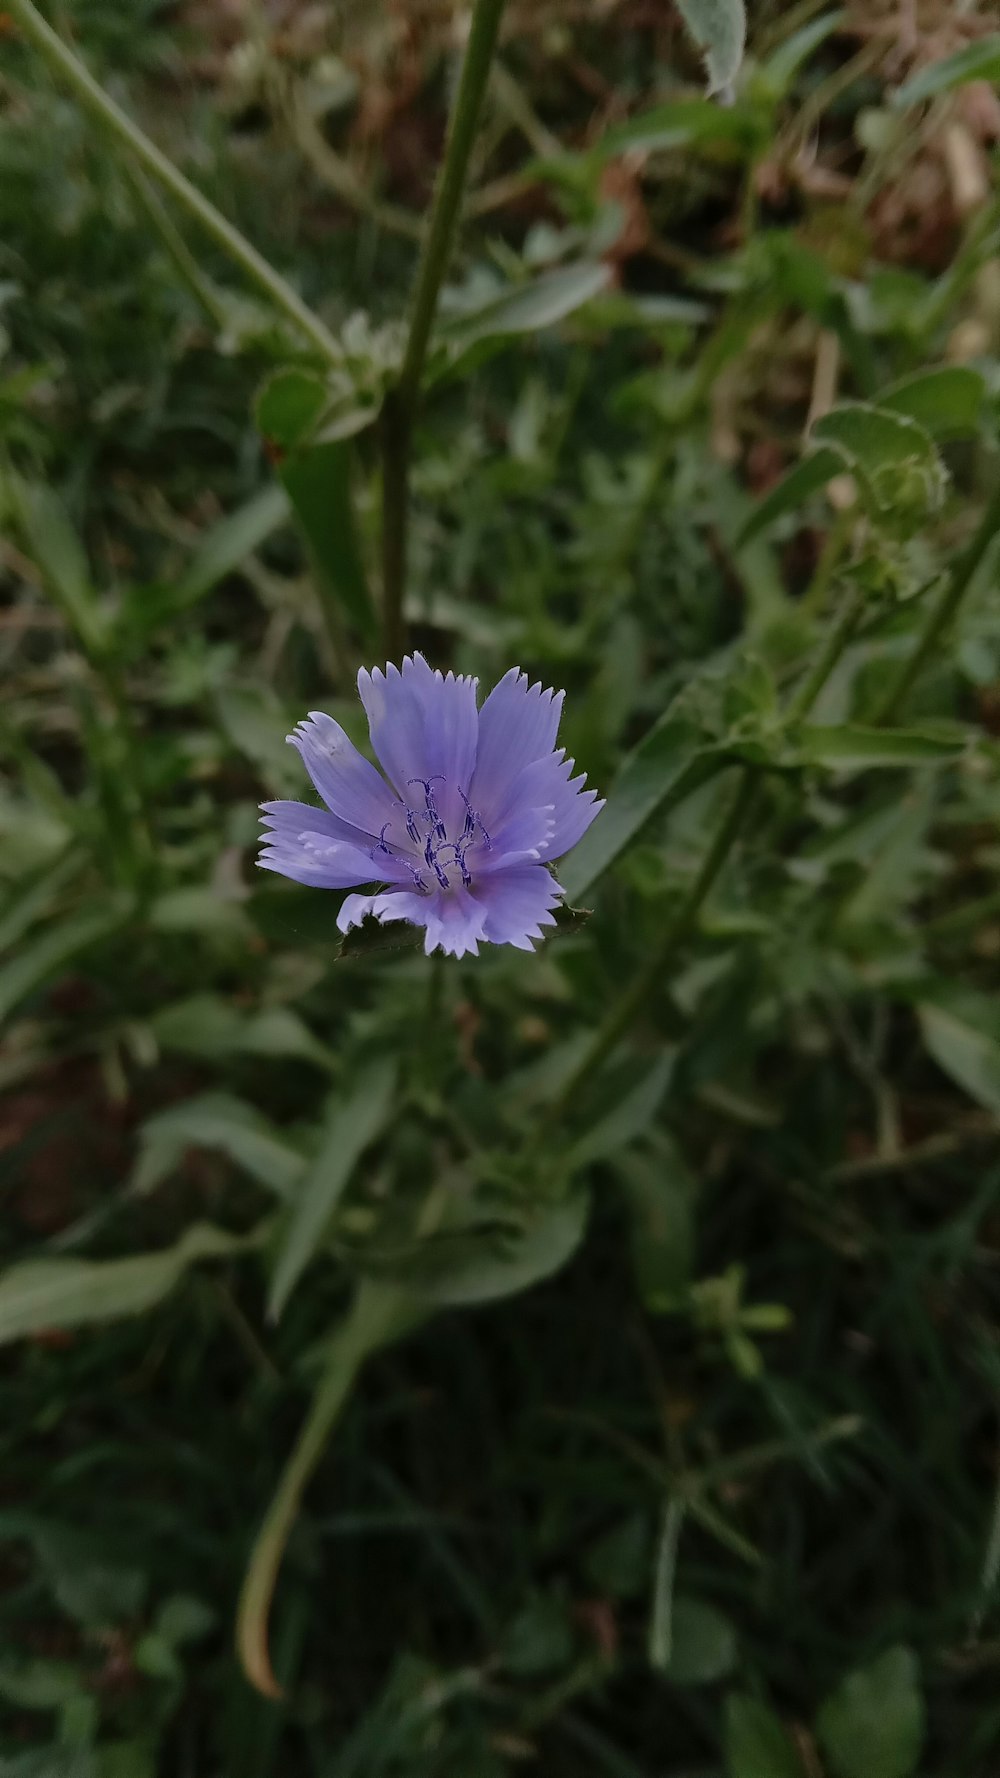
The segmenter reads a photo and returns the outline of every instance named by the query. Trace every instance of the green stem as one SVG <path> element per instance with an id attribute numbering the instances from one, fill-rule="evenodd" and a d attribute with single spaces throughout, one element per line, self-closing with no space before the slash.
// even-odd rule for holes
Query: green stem
<path id="1" fill-rule="evenodd" d="M 572 1101 L 612 1051 L 659 984 L 667 967 L 695 924 L 699 913 L 756 801 L 759 780 L 757 767 L 747 766 L 741 770 L 735 796 L 705 857 L 695 880 L 665 931 L 658 946 L 614 1006 L 580 1063 L 564 1086 L 555 1110 L 557 1120 L 565 1113 Z"/>
<path id="2" fill-rule="evenodd" d="M 873 717 L 876 723 L 883 724 L 892 720 L 927 662 L 936 651 L 1000 529 L 1000 484 L 998 484 L 974 536 L 957 563 L 936 603 L 930 609 L 915 647 L 906 658 Z"/>
<path id="3" fill-rule="evenodd" d="M 656 988 L 664 972 L 695 925 L 702 906 L 756 805 L 760 786 L 760 768 L 748 765 L 741 770 L 736 793 L 683 903 L 667 927 L 659 946 L 618 1000 L 573 1074 L 564 1086 L 555 1109 L 557 1122 L 565 1113 L 576 1095 L 610 1054 Z M 864 599 L 857 592 L 850 598 L 788 711 L 789 722 L 804 720 L 857 628 L 864 610 Z"/>
<path id="4" fill-rule="evenodd" d="M 157 147 L 95 81 L 87 69 L 39 13 L 32 0 L 10 0 L 6 9 L 25 39 L 35 47 L 51 69 L 69 87 L 85 112 L 149 174 L 177 199 L 219 247 L 299 330 L 329 364 L 342 365 L 342 353 L 333 335 L 274 268 Z"/>
<path id="5" fill-rule="evenodd" d="M 123 171 L 127 182 L 138 204 L 181 278 L 216 328 L 221 331 L 227 324 L 227 316 L 219 294 L 205 274 L 148 180 L 138 167 L 123 160 Z"/>
<path id="6" fill-rule="evenodd" d="M 383 475 L 383 583 L 385 647 L 390 658 L 401 655 L 405 643 L 403 609 L 406 574 L 409 477 L 413 424 L 417 409 L 424 366 L 440 289 L 451 253 L 468 166 L 505 0 L 476 0 L 427 233 L 416 278 L 406 350 L 398 382 L 385 401 L 382 419 Z"/>
<path id="7" fill-rule="evenodd" d="M 864 613 L 866 602 L 863 593 L 856 588 L 845 604 L 837 620 L 830 629 L 824 646 L 788 708 L 787 720 L 791 725 L 802 721 L 813 706 L 844 651 L 853 637 Z"/>
<path id="8" fill-rule="evenodd" d="M 392 1287 L 363 1282 L 349 1314 L 333 1335 L 326 1369 L 297 1442 L 286 1465 L 254 1545 L 238 1605 L 236 1639 L 238 1654 L 248 1678 L 263 1694 L 276 1699 L 282 1696 L 271 1667 L 268 1649 L 268 1619 L 280 1563 L 307 1484 L 320 1459 L 341 1410 L 367 1357 L 406 1330 L 419 1318 L 413 1303 Z"/>

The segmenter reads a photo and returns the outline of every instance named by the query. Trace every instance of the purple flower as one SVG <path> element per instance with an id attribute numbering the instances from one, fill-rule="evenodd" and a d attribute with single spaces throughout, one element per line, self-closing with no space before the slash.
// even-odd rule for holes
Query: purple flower
<path id="1" fill-rule="evenodd" d="M 564 693 L 545 690 L 512 667 L 477 709 L 475 679 L 433 671 L 417 653 L 401 665 L 359 672 L 358 688 L 384 778 L 355 748 L 341 727 L 325 713 L 312 712 L 287 739 L 296 746 L 325 808 L 285 800 L 262 805 L 266 829 L 259 864 L 306 885 L 334 888 L 380 883 L 376 892 L 346 896 L 337 924 L 344 932 L 370 914 L 381 922 L 403 920 L 426 928 L 425 951 L 477 955 L 480 940 L 531 950 L 563 892 L 545 866 L 574 847 L 603 805 L 555 744 Z"/>

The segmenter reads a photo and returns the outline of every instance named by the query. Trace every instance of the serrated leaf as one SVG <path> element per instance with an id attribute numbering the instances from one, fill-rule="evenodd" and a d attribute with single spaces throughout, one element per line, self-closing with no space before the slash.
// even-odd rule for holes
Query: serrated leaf
<path id="1" fill-rule="evenodd" d="M 896 1645 L 868 1665 L 849 1674 L 821 1707 L 817 1719 L 818 1735 L 836 1778 L 903 1778 L 910 1778 L 917 1768 L 924 1737 L 924 1709 L 917 1662 L 909 1648 Z"/>
<path id="2" fill-rule="evenodd" d="M 745 1694 L 732 1693 L 725 1699 L 724 1746 L 727 1778 L 805 1778 L 804 1768 L 778 1716 L 765 1704 Z"/>
<path id="3" fill-rule="evenodd" d="M 318 1150 L 295 1189 L 290 1217 L 280 1242 L 268 1299 L 268 1316 L 277 1320 L 306 1266 L 320 1247 L 334 1211 L 364 1150 L 377 1138 L 390 1115 L 396 1090 L 396 1069 L 394 1063 L 384 1059 L 373 1064 L 357 1079 L 347 1098 L 339 1094 L 332 1102 Z"/>
<path id="4" fill-rule="evenodd" d="M 947 57 L 922 69 L 893 95 L 892 104 L 897 109 L 906 109 L 971 81 L 982 80 L 990 82 L 1000 81 L 1000 34 L 994 34 L 969 44 Z"/>
<path id="5" fill-rule="evenodd" d="M 836 726 L 806 726 L 797 732 L 796 743 L 798 755 L 805 763 L 860 770 L 867 767 L 933 765 L 957 759 L 966 748 L 965 738 L 951 733 L 940 733 L 930 729 L 888 729 L 851 724 Z"/>
<path id="6" fill-rule="evenodd" d="M 53 1329 L 71 1329 L 143 1313 L 158 1304 L 176 1285 L 185 1271 L 198 1260 L 232 1255 L 259 1243 L 258 1234 L 236 1235 L 209 1224 L 200 1223 L 193 1225 L 173 1248 L 118 1260 L 94 1261 L 64 1257 L 25 1262 L 0 1275 L 0 1344 Z"/>
<path id="7" fill-rule="evenodd" d="M 879 406 L 915 420 L 934 438 L 952 438 L 972 434 L 976 431 L 985 393 L 984 378 L 976 371 L 964 366 L 942 366 L 902 379 L 879 393 Z"/>
<path id="8" fill-rule="evenodd" d="M 692 37 L 704 56 L 707 70 L 709 93 L 723 92 L 731 88 L 742 62 L 746 36 L 746 11 L 742 0 L 677 0 L 679 10 Z"/>

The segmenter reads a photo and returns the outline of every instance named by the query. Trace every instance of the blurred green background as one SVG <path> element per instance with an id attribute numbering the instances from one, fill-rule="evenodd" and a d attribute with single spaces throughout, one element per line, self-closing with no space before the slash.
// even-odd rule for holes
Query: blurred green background
<path id="1" fill-rule="evenodd" d="M 0 1242 L 0 1778 L 840 1778 L 993 1778 L 1000 1767 L 1000 1187 L 999 598 L 989 558 L 906 705 L 909 740 L 894 761 L 863 726 L 996 485 L 1000 345 L 999 52 L 993 8 L 931 0 L 751 5 L 748 52 L 730 105 L 706 98 L 700 55 L 667 0 L 508 0 L 415 445 L 407 618 L 430 662 L 495 679 L 514 662 L 568 691 L 562 741 L 632 824 L 585 900 L 594 917 L 529 957 L 500 950 L 434 971 L 415 953 L 339 955 L 335 899 L 255 873 L 256 803 L 305 790 L 286 732 L 309 707 L 328 709 L 362 742 L 353 671 L 378 657 L 379 403 L 395 365 L 467 19 L 443 0 L 336 5 L 298 0 L 63 0 L 47 14 L 113 97 L 314 306 L 345 351 L 331 401 L 342 438 L 312 533 L 293 522 L 283 367 L 315 375 L 308 349 L 211 241 L 109 145 L 0 8 Z M 588 1233 L 561 1273 L 499 1303 L 446 1310 L 366 1370 L 292 1535 L 271 1621 L 281 1704 L 252 1692 L 232 1651 L 232 1620 L 248 1555 L 366 1241 L 388 1266 L 419 1193 L 470 1153 L 504 1202 L 570 1165 L 593 1189 Z M 623 983 L 648 959 L 725 806 L 715 778 L 667 813 L 672 708 L 685 735 L 774 767 L 760 815 L 707 913 L 558 1151 L 545 1108 Z M 865 399 L 931 366 L 967 370 L 862 538 L 846 478 L 783 496 L 748 540 L 742 528 L 800 458 L 807 428 L 841 398 Z M 287 1261 L 277 1318 L 273 1260 L 331 1115 L 389 1058 L 401 1084 L 318 1247 Z M 778 755 L 775 712 L 855 589 L 872 605 L 816 706 L 839 754 Z M 14 1299 L 27 1261 L 40 1307 Z M 128 1276 L 87 1265 L 145 1256 Z M 69 1326 L 67 1279 L 89 1303 Z"/>

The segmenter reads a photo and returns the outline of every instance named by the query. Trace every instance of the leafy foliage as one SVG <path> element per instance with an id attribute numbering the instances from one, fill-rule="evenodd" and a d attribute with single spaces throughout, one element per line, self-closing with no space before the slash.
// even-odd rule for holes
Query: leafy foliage
<path id="1" fill-rule="evenodd" d="M 11 14 L 4 32 L 0 205 L 0 499 L 5 701 L 0 723 L 0 1230 L 0 1773 L 120 1778 L 196 1770 L 204 1778 L 498 1778 L 522 1770 L 629 1778 L 993 1778 L 1000 1727 L 995 1691 L 999 984 L 996 203 L 985 146 L 996 39 L 974 14 L 917 44 L 870 35 L 852 11 L 755 11 L 744 61 L 742 6 L 684 3 L 685 31 L 617 9 L 510 8 L 472 169 L 460 242 L 429 338 L 411 472 L 407 625 L 433 663 L 494 678 L 515 660 L 566 691 L 565 742 L 609 806 L 559 872 L 569 905 L 544 950 L 440 967 L 402 926 L 337 935 L 330 898 L 253 872 L 256 803 L 299 785 L 285 733 L 308 707 L 328 708 L 361 744 L 352 673 L 379 656 L 384 428 L 407 343 L 408 292 L 456 67 L 437 13 L 200 15 L 86 0 L 59 21 L 98 77 L 317 312 L 333 344 L 325 357 L 182 207 L 145 189 L 50 78 Z M 300 1475 L 260 1595 L 281 1702 L 252 1693 L 230 1652 L 235 1604 L 264 1516 L 323 1389 L 343 1419 Z"/>

